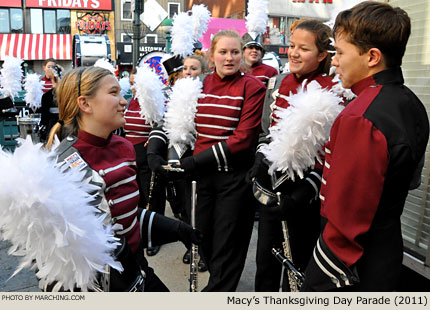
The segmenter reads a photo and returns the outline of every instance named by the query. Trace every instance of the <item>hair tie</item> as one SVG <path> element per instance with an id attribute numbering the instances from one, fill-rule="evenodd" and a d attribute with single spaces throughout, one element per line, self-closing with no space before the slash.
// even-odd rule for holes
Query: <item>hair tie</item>
<path id="1" fill-rule="evenodd" d="M 62 127 L 64 125 L 64 121 L 62 120 L 58 120 L 58 122 Z"/>

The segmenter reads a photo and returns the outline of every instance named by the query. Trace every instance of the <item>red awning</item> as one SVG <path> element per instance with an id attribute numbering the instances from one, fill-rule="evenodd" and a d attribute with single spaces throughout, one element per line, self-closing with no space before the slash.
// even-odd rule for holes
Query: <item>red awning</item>
<path id="1" fill-rule="evenodd" d="M 44 60 L 48 58 L 53 58 L 57 60 L 69 60 L 72 58 L 71 45 L 71 34 L 0 34 L 0 60 L 4 60 L 5 56 L 11 56 L 25 60 Z"/>

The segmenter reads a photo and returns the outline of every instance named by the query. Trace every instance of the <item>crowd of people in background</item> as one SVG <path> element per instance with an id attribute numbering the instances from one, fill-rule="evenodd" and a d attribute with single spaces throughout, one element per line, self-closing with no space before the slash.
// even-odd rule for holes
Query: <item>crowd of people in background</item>
<path id="1" fill-rule="evenodd" d="M 259 214 L 255 291 L 275 291 L 292 289 L 291 276 L 271 252 L 273 248 L 283 248 L 282 220 L 288 225 L 292 262 L 305 276 L 303 283 L 296 283 L 302 291 L 381 291 L 394 291 L 402 261 L 402 244 L 400 218 L 408 190 L 418 186 L 429 134 L 427 114 L 420 100 L 405 86 L 400 68 L 410 32 L 410 20 L 405 11 L 385 3 L 366 1 L 338 14 L 333 30 L 319 20 L 303 19 L 293 25 L 288 53 L 289 71 L 282 72 L 262 63 L 265 50 L 259 40 L 248 35 L 243 38 L 234 30 L 219 31 L 214 37 L 207 53 L 197 50 L 187 58 L 173 57 L 163 63 L 169 78 L 164 93 L 168 102 L 172 88 L 179 79 L 190 78 L 201 79 L 202 89 L 195 116 L 196 141 L 193 149 L 188 149 L 175 164 L 168 161 L 168 138 L 161 124 L 149 124 L 142 115 L 134 86 L 136 67 L 129 74 L 132 97 L 128 103 L 121 94 L 119 83 L 109 70 L 91 67 L 64 72 L 52 58 L 42 65 L 45 73 L 41 112 L 42 138 L 48 149 L 57 135 L 61 142 L 59 161 L 76 151 L 97 175 L 93 182 L 104 181 L 104 196 L 112 217 L 124 227 L 117 234 L 124 238 L 145 276 L 145 291 L 169 291 L 149 266 L 142 249 L 150 256 L 157 255 L 163 243 L 181 240 L 185 245 L 182 261 L 189 265 L 191 242 L 199 244 L 199 272 L 209 271 L 209 281 L 203 291 L 235 291 L 243 270 L 257 210 Z M 320 146 L 319 161 L 304 169 L 302 176 L 285 178 L 276 190 L 272 189 L 274 173 L 269 172 L 270 162 L 260 148 L 276 139 L 271 133 L 279 122 L 281 112 L 291 108 L 290 97 L 312 84 L 328 91 L 340 84 L 357 95 L 352 101 L 340 96 L 343 109 L 333 123 L 327 143 Z M 257 200 L 253 191 L 256 183 L 276 195 L 267 204 Z M 191 228 L 191 183 L 197 180 L 196 228 Z M 167 201 L 176 219 L 164 217 Z M 167 173 L 165 166 L 181 168 L 182 173 Z M 111 133 L 122 127 L 123 137 Z M 336 73 L 329 75 L 332 64 L 336 67 Z"/>

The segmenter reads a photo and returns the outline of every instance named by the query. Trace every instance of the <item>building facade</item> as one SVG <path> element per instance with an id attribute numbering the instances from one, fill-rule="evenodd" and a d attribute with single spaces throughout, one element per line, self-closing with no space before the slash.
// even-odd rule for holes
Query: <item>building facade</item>
<path id="1" fill-rule="evenodd" d="M 74 34 L 106 34 L 111 42 L 111 48 L 115 51 L 114 21 L 115 17 L 113 0 L 23 0 L 0 0 L 0 62 L 7 55 L 24 59 L 24 71 L 43 73 L 42 66 L 44 60 L 48 58 L 55 58 L 67 71 L 72 65 L 72 43 Z"/>

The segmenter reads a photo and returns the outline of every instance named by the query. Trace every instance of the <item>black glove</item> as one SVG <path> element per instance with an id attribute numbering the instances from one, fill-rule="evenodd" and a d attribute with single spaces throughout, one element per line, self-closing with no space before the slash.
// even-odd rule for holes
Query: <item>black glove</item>
<path id="1" fill-rule="evenodd" d="M 201 244 L 201 243 L 203 239 L 203 235 L 201 231 L 197 229 L 196 229 L 189 225 L 181 221 L 178 230 L 179 239 L 188 249 L 191 245 L 191 243 L 198 245 Z"/>
<path id="2" fill-rule="evenodd" d="M 251 184 L 253 182 L 253 178 L 255 178 L 256 177 L 265 157 L 261 152 L 256 152 L 254 163 L 251 169 L 247 172 L 246 177 L 245 179 L 247 183 Z"/>
<path id="3" fill-rule="evenodd" d="M 195 171 L 196 169 L 196 165 L 194 156 L 190 156 L 188 157 L 182 158 L 180 161 L 180 165 L 177 167 L 184 169 L 185 172 L 187 173 L 191 173 Z"/>
<path id="4" fill-rule="evenodd" d="M 165 160 L 159 155 L 151 153 L 152 154 L 147 154 L 148 165 L 152 171 L 153 171 L 163 176 L 167 176 L 167 171 L 164 169 L 163 169 L 162 165 L 167 165 L 167 161 Z"/>

